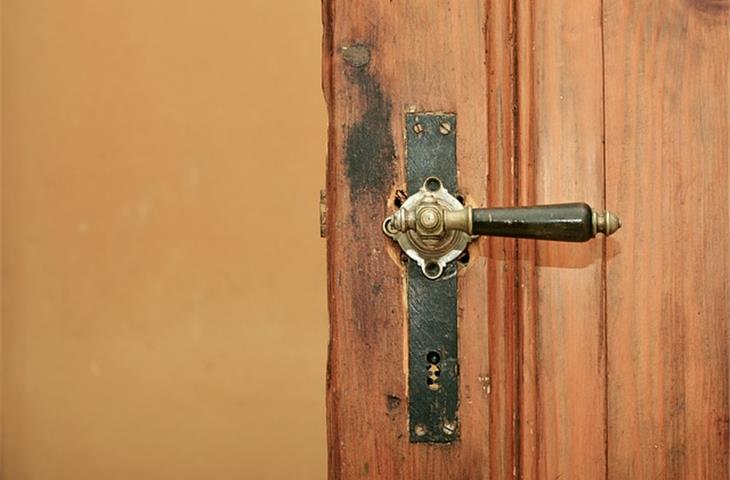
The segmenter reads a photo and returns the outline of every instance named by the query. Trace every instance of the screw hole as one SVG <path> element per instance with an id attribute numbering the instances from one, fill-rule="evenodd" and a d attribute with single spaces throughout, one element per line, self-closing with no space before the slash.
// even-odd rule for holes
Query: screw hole
<path id="1" fill-rule="evenodd" d="M 398 231 L 393 227 L 393 223 L 392 218 L 389 218 L 384 221 L 383 228 L 384 232 L 391 237 L 398 234 Z"/>
<path id="2" fill-rule="evenodd" d="M 437 178 L 433 177 L 429 177 L 425 182 L 425 186 L 428 191 L 433 192 L 440 190 L 442 185 L 440 180 Z"/>
<path id="3" fill-rule="evenodd" d="M 407 197 L 406 193 L 402 190 L 397 190 L 394 198 L 393 202 L 396 208 L 401 208 L 403 204 Z"/>
<path id="4" fill-rule="evenodd" d="M 470 258 L 470 254 L 468 249 L 467 249 L 458 257 L 457 261 L 461 263 L 461 264 L 465 266 L 469 264 Z"/>
<path id="5" fill-rule="evenodd" d="M 424 272 L 427 277 L 431 279 L 436 279 L 441 275 L 442 271 L 442 267 L 436 262 L 430 262 L 425 265 Z"/>

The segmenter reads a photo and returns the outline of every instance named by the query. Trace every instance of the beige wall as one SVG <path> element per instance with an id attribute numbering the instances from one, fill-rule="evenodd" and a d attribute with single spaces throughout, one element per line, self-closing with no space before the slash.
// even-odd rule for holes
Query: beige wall
<path id="1" fill-rule="evenodd" d="M 318 190 L 324 184 L 325 114 L 320 88 L 320 8 L 318 0 L 4 0 L 3 5 L 3 187 L 2 474 L 3 480 L 38 479 L 322 479 L 325 475 L 324 379 L 327 331 L 324 242 L 318 238 Z"/>

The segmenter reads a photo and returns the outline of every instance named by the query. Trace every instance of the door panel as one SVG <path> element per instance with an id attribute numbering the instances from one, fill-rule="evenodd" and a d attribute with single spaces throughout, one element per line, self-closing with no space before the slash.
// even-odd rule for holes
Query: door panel
<path id="1" fill-rule="evenodd" d="M 626 229 L 607 249 L 608 341 L 608 453 L 610 478 L 728 478 L 728 321 L 730 316 L 728 229 L 729 210 L 728 161 L 729 157 L 728 130 L 730 37 L 728 33 L 729 3 L 722 1 L 612 1 L 605 2 L 606 103 L 608 203 L 622 214 Z"/>
<path id="2" fill-rule="evenodd" d="M 407 429 L 408 407 L 405 370 L 407 336 L 404 296 L 404 268 L 399 251 L 381 232 L 381 222 L 393 210 L 396 191 L 404 188 L 404 120 L 406 111 L 458 112 L 457 144 L 460 192 L 474 204 L 486 203 L 486 126 L 485 9 L 481 2 L 394 2 L 387 0 L 361 2 L 325 1 L 324 89 L 329 103 L 330 133 L 327 185 L 327 230 L 331 332 L 328 377 L 329 478 L 412 478 L 431 477 L 458 478 L 487 477 L 489 393 L 484 383 L 489 374 L 485 257 L 475 254 L 473 264 L 459 279 L 460 357 L 471 359 L 461 363 L 460 442 L 440 448 L 410 443 Z"/>
<path id="3" fill-rule="evenodd" d="M 605 442 L 604 406 L 605 358 L 603 284 L 603 239 L 582 244 L 555 242 L 522 242 L 526 248 L 535 248 L 534 316 L 520 321 L 535 321 L 534 338 L 524 338 L 534 345 L 537 412 L 535 425 L 537 474 L 540 478 L 553 479 L 569 471 L 571 478 L 600 478 L 605 470 L 604 446 Z M 524 112 L 534 123 L 531 133 L 535 149 L 523 160 L 531 162 L 533 197 L 536 204 L 582 201 L 601 208 L 604 202 L 603 159 L 603 123 L 601 37 L 601 1 L 567 1 L 533 2 L 532 11 L 532 70 L 518 81 L 530 84 L 533 104 L 531 112 Z"/>
<path id="4" fill-rule="evenodd" d="M 328 406 L 331 478 L 442 478 L 466 479 L 726 478 L 728 474 L 728 314 L 730 310 L 728 232 L 730 192 L 728 174 L 728 2 L 669 1 L 498 2 L 352 1 L 325 1 L 325 84 L 331 123 L 328 181 L 328 234 L 331 334 Z M 405 281 L 399 252 L 379 230 L 380 221 L 395 208 L 391 200 L 404 183 L 403 117 L 409 110 L 457 113 L 459 180 L 471 205 L 503 206 L 578 201 L 617 211 L 625 224 L 615 237 L 578 244 L 483 238 L 470 247 L 470 262 L 459 278 L 459 328 L 462 440 L 451 445 L 409 444 L 407 427 Z M 365 46 L 366 63 L 347 52 L 351 46 Z"/>

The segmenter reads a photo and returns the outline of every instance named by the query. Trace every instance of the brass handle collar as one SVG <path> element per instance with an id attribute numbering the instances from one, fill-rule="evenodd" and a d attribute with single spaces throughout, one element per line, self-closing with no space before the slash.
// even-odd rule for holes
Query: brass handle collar
<path id="1" fill-rule="evenodd" d="M 464 205 L 444 188 L 442 183 L 437 177 L 428 177 L 418 192 L 408 197 L 400 209 L 384 220 L 383 227 L 384 233 L 398 242 L 405 253 L 419 264 L 427 277 L 434 279 L 439 277 L 448 263 L 457 258 L 464 250 L 474 235 L 482 235 L 575 242 L 586 242 L 600 233 L 608 236 L 616 232 L 621 226 L 621 221 L 616 215 L 608 211 L 598 212 L 585 203 L 576 203 L 506 208 L 474 208 Z"/>

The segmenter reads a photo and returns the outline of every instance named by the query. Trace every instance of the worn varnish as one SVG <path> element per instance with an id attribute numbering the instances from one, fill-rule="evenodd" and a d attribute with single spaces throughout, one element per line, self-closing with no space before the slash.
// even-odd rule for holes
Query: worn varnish
<path id="1" fill-rule="evenodd" d="M 622 214 L 626 229 L 607 245 L 608 359 L 608 478 L 728 479 L 728 322 L 730 318 L 730 261 L 728 221 L 730 217 L 729 158 L 730 3 L 725 0 L 682 0 L 660 1 L 609 0 L 604 2 L 604 28 L 606 64 L 606 146 L 607 202 Z"/>
<path id="2" fill-rule="evenodd" d="M 396 191 L 405 189 L 403 130 L 406 111 L 458 112 L 459 131 L 457 141 L 460 192 L 473 204 L 486 204 L 486 125 L 485 8 L 481 3 L 456 0 L 438 3 L 377 0 L 362 2 L 331 0 L 324 2 L 325 24 L 324 79 L 330 114 L 330 133 L 328 175 L 328 245 L 331 334 L 328 388 L 329 475 L 331 479 L 370 478 L 488 478 L 489 389 L 485 385 L 489 376 L 485 258 L 477 254 L 459 277 L 460 393 L 460 440 L 453 444 L 436 446 L 409 443 L 407 423 L 406 324 L 404 269 L 398 249 L 381 231 L 381 221 L 393 210 Z"/>
<path id="3" fill-rule="evenodd" d="M 528 291 L 531 304 L 520 321 L 529 328 L 530 336 L 522 337 L 527 349 L 525 363 L 532 368 L 530 389 L 521 393 L 533 397 L 537 407 L 530 422 L 523 422 L 522 427 L 535 436 L 522 447 L 533 452 L 524 457 L 530 464 L 524 478 L 602 478 L 605 470 L 605 428 L 604 415 L 605 355 L 602 274 L 603 246 L 601 239 L 578 245 L 555 242 L 520 243 L 533 250 L 534 271 L 521 283 Z M 603 207 L 603 126 L 601 32 L 601 1 L 557 1 L 531 3 L 527 21 L 519 23 L 521 28 L 529 29 L 519 47 L 527 62 L 518 80 L 520 88 L 530 89 L 519 100 L 527 102 L 519 114 L 531 127 L 519 139 L 532 144 L 522 160 L 529 163 L 522 172 L 531 178 L 522 188 L 533 190 L 529 202 L 539 204 L 582 200 L 598 208 Z"/>
<path id="4" fill-rule="evenodd" d="M 330 478 L 579 479 L 728 478 L 728 354 L 730 198 L 728 126 L 729 3 L 725 0 L 496 2 L 352 1 L 325 1 L 325 85 L 331 119 L 328 182 L 331 340 L 328 401 Z M 459 277 L 462 440 L 451 446 L 411 445 L 407 440 L 404 272 L 399 253 L 380 233 L 379 226 L 404 183 L 403 116 L 409 110 L 455 112 L 459 115 L 458 156 L 459 184 L 471 205 L 492 207 L 579 201 L 618 212 L 625 226 L 614 237 L 578 245 L 484 237 L 470 246 L 470 265 Z"/>
<path id="5" fill-rule="evenodd" d="M 489 391 L 489 457 L 480 461 L 488 463 L 490 478 L 512 478 L 519 470 L 519 442 L 515 441 L 518 431 L 519 408 L 518 397 L 519 385 L 518 368 L 519 356 L 518 341 L 521 325 L 518 319 L 516 281 L 517 240 L 506 238 L 487 237 L 480 240 L 479 248 L 471 251 L 485 257 L 487 280 L 486 290 L 487 302 L 489 376 L 483 377 L 483 388 Z M 518 165 L 515 153 L 516 112 L 515 71 L 515 9 L 513 3 L 508 1 L 487 2 L 486 42 L 487 86 L 487 142 L 486 146 L 488 166 L 487 187 L 487 206 L 512 206 L 517 204 L 517 179 L 514 173 Z"/>
<path id="6" fill-rule="evenodd" d="M 519 446 L 518 478 L 603 478 L 605 471 L 605 388 L 605 354 L 602 285 L 602 240 L 595 240 L 583 245 L 519 241 L 518 275 L 519 349 L 520 353 L 519 430 L 516 440 Z M 516 2 L 516 62 L 518 193 L 520 205 L 583 199 L 598 208 L 603 207 L 602 84 L 600 2 L 553 2 L 549 4 Z"/>

